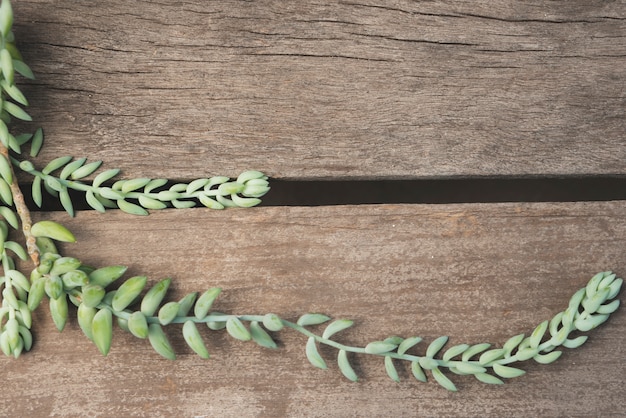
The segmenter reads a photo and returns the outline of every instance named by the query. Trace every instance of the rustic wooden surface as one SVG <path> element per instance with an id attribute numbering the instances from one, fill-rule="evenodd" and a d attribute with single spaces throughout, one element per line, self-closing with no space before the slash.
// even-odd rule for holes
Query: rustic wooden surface
<path id="1" fill-rule="evenodd" d="M 270 1 L 172 2 L 108 0 L 67 2 L 14 0 L 15 30 L 22 52 L 39 79 L 24 85 L 37 126 L 44 126 L 48 141 L 37 164 L 63 154 L 106 160 L 107 167 L 121 167 L 127 177 L 165 177 L 188 180 L 208 174 L 234 174 L 254 167 L 282 179 L 454 178 L 625 175 L 626 2 L 622 1 L 400 1 L 292 2 Z M 503 342 L 510 336 L 527 331 L 564 308 L 571 294 L 599 270 L 626 272 L 626 203 L 618 201 L 599 203 L 484 204 L 269 207 L 218 212 L 202 209 L 157 212 L 143 219 L 113 211 L 104 215 L 86 211 L 71 220 L 63 213 L 36 213 L 34 217 L 58 219 L 71 227 L 80 242 L 62 249 L 94 265 L 127 264 L 130 274 L 147 274 L 152 282 L 169 275 L 174 278 L 173 298 L 216 285 L 225 289 L 215 308 L 232 313 L 275 312 L 290 320 L 309 310 L 355 319 L 356 327 L 340 334 L 343 340 L 358 345 L 393 334 L 422 336 L 428 341 L 445 333 L 453 343 Z M 451 376 L 461 391 L 451 394 L 434 383 L 417 383 L 403 367 L 399 385 L 387 378 L 380 360 L 358 357 L 359 384 L 346 381 L 333 363 L 334 351 L 321 350 L 331 368 L 325 372 L 308 365 L 301 336 L 287 331 L 279 333 L 280 349 L 273 352 L 208 331 L 205 335 L 213 359 L 205 361 L 191 353 L 175 328 L 170 332 L 180 357 L 175 363 L 162 359 L 144 342 L 117 331 L 110 355 L 104 359 L 73 322 L 59 335 L 44 308 L 35 313 L 35 348 L 18 359 L 0 358 L 3 391 L 0 400 L 1 416 L 182 416 L 464 416 L 621 416 L 626 409 L 625 314 L 620 310 L 579 349 L 568 351 L 553 365 L 524 364 L 528 374 L 495 388 L 468 378 Z"/>
<path id="2" fill-rule="evenodd" d="M 508 0 L 464 2 L 363 1 L 297 2 L 271 1 L 169 2 L 116 0 L 57 2 L 16 0 L 16 34 L 26 58 L 40 78 L 25 91 L 32 103 L 32 113 L 56 145 L 69 153 L 104 160 L 133 176 L 190 178 L 206 172 L 233 175 L 250 168 L 261 169 L 275 178 L 400 178 L 452 176 L 626 174 L 626 148 L 622 146 L 626 126 L 624 81 L 626 77 L 626 6 L 624 1 L 520 1 Z M 59 148 L 45 149 L 42 161 L 56 156 Z"/>
<path id="3" fill-rule="evenodd" d="M 52 215 L 77 231 L 78 244 L 64 246 L 66 253 L 79 255 L 87 262 L 99 266 L 120 263 L 130 266 L 129 275 L 148 274 L 152 282 L 169 275 L 174 278 L 174 298 L 215 285 L 224 289 L 214 309 L 232 313 L 275 312 L 291 320 L 308 311 L 323 312 L 356 320 L 355 328 L 338 334 L 340 340 L 358 345 L 392 335 L 420 335 L 428 341 L 441 335 L 450 335 L 451 344 L 489 342 L 500 344 L 517 333 L 530 331 L 540 322 L 565 308 L 570 296 L 595 273 L 604 269 L 626 270 L 626 207 L 621 203 L 450 205 L 389 205 L 312 208 L 262 208 L 225 211 L 191 210 L 183 218 L 164 211 L 139 220 L 120 213 L 101 215 L 84 211 L 71 221 L 63 214 Z M 528 373 L 496 388 L 467 377 L 451 376 L 461 391 L 451 394 L 433 382 L 425 384 L 413 380 L 407 368 L 400 366 L 401 384 L 390 381 L 380 360 L 358 357 L 356 362 L 362 382 L 349 383 L 336 368 L 334 350 L 321 350 L 330 367 L 324 372 L 308 364 L 304 352 L 305 339 L 288 330 L 277 334 L 281 348 L 274 352 L 228 338 L 223 332 L 204 334 L 213 359 L 202 360 L 185 347 L 177 329 L 170 331 L 180 358 L 173 362 L 160 358 L 147 343 L 116 330 L 111 353 L 104 359 L 80 332 L 74 319 L 60 335 L 43 308 L 35 316 L 36 348 L 17 360 L 0 359 L 5 375 L 0 408 L 17 416 L 374 416 L 619 416 L 626 407 L 624 348 L 626 331 L 626 316 L 621 309 L 605 325 L 591 332 L 589 342 L 579 349 L 569 350 L 553 365 L 523 364 Z"/>

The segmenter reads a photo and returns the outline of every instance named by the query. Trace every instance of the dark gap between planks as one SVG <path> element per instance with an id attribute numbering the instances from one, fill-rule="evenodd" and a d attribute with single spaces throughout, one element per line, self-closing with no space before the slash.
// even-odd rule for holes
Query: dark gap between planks
<path id="1" fill-rule="evenodd" d="M 626 200 L 626 178 L 608 177 L 590 178 L 518 179 L 451 179 L 429 180 L 382 180 L 360 181 L 272 181 L 272 190 L 264 199 L 264 206 L 309 206 L 355 204 L 391 204 L 410 203 L 433 204 L 460 203 L 531 202 L 562 202 Z"/>
<path id="2" fill-rule="evenodd" d="M 305 206 L 414 203 L 427 204 L 469 203 L 524 202 L 565 202 L 626 200 L 626 177 L 589 177 L 585 178 L 521 178 L 491 179 L 485 178 L 421 180 L 403 180 L 309 181 L 271 180 L 271 190 L 263 199 L 262 206 Z M 44 203 L 41 210 L 50 211 L 63 210 L 58 200 L 44 194 Z M 76 210 L 91 209 L 86 203 L 80 193 L 76 193 L 73 199 Z M 30 198 L 30 185 L 24 185 L 23 190 L 31 208 L 38 210 Z"/>

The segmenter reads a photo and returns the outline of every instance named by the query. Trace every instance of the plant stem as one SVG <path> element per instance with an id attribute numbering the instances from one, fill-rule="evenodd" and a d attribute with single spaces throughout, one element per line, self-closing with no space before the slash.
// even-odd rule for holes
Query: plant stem
<path id="1" fill-rule="evenodd" d="M 13 197 L 14 204 L 18 215 L 21 221 L 23 234 L 26 240 L 27 251 L 36 268 L 39 265 L 39 251 L 36 244 L 36 239 L 31 232 L 32 222 L 29 210 L 27 206 L 12 165 L 10 161 L 9 151 L 4 145 L 0 144 L 0 154 L 9 161 L 9 166 L 12 173 L 12 181 L 10 187 Z"/>

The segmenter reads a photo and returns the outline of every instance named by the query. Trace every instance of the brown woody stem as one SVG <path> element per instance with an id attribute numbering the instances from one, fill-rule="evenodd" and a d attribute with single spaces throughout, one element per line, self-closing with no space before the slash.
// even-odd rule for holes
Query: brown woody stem
<path id="1" fill-rule="evenodd" d="M 23 194 L 19 186 L 18 181 L 12 166 L 8 150 L 4 145 L 0 144 L 0 153 L 9 163 L 12 173 L 12 181 L 10 187 L 13 197 L 14 204 L 22 225 L 22 231 L 26 240 L 27 251 L 35 266 L 39 266 L 39 251 L 36 244 L 36 239 L 31 232 L 32 222 L 29 209 L 26 205 Z"/>

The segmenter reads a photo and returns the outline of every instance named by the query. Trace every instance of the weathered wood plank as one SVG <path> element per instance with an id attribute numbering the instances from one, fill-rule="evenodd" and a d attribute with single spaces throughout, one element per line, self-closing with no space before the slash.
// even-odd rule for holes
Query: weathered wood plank
<path id="1" fill-rule="evenodd" d="M 95 265 L 129 264 L 129 274 L 147 274 L 154 281 L 170 274 L 174 279 L 174 297 L 216 285 L 225 289 L 214 309 L 234 313 L 262 313 L 271 311 L 291 319 L 308 310 L 356 319 L 357 326 L 340 334 L 342 342 L 361 343 L 391 335 L 421 335 L 429 341 L 442 334 L 451 336 L 451 343 L 504 342 L 507 337 L 530 330 L 541 321 L 564 309 L 571 294 L 586 283 L 591 274 L 605 269 L 626 272 L 626 205 L 622 202 L 564 204 L 425 205 L 396 205 L 306 208 L 260 208 L 219 212 L 202 209 L 157 212 L 143 219 L 114 212 L 104 215 L 82 211 L 73 221 L 59 213 L 51 215 L 74 229 L 79 243 L 65 246 L 65 251 Z M 310 366 L 304 356 L 304 339 L 290 332 L 280 332 L 280 350 L 270 351 L 229 339 L 221 333 L 204 334 L 213 359 L 204 361 L 191 353 L 180 337 L 172 336 L 180 357 L 175 363 L 163 360 L 145 343 L 116 331 L 111 353 L 104 359 L 81 334 L 73 320 L 59 336 L 45 310 L 39 309 L 35 318 L 36 346 L 17 360 L 0 358 L 4 375 L 0 411 L 11 416 L 491 416 L 618 416 L 626 407 L 624 347 L 626 331 L 625 313 L 619 310 L 608 323 L 591 333 L 589 341 L 579 349 L 568 351 L 553 365 L 524 364 L 527 374 L 500 387 L 491 387 L 466 377 L 452 376 L 461 391 L 452 395 L 434 383 L 416 383 L 406 368 L 399 368 L 403 380 L 399 385 L 389 380 L 380 361 L 359 357 L 357 363 L 363 381 L 349 384 L 333 364 L 334 351 L 323 350 L 331 369 L 323 372 Z"/>
<path id="2" fill-rule="evenodd" d="M 66 2 L 22 0 L 16 3 L 16 32 L 26 58 L 40 78 L 25 88 L 38 126 L 43 124 L 54 146 L 44 149 L 42 161 L 64 153 L 105 160 L 132 176 L 192 178 L 210 173 L 233 175 L 250 168 L 260 169 L 277 178 L 389 177 L 393 178 L 464 176 L 626 174 L 625 118 L 626 43 L 625 2 L 581 1 L 558 2 L 499 0 L 467 2 L 349 2 L 269 1 L 171 2 L 111 0 Z"/>

